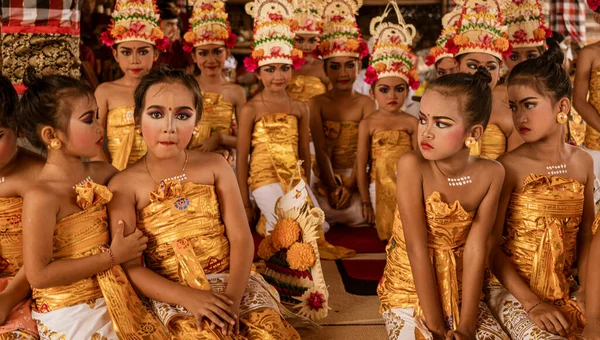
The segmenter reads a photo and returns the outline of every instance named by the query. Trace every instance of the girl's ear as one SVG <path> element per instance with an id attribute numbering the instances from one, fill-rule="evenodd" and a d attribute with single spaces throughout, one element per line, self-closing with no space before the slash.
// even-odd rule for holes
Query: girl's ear
<path id="1" fill-rule="evenodd" d="M 470 137 L 472 137 L 479 141 L 482 138 L 484 130 L 483 126 L 481 124 L 477 124 L 473 126 L 472 126 L 470 130 Z"/>
<path id="2" fill-rule="evenodd" d="M 565 98 L 560 99 L 558 103 L 558 108 L 560 112 L 563 112 L 569 114 L 571 110 L 572 107 L 570 99 L 565 97 Z"/>

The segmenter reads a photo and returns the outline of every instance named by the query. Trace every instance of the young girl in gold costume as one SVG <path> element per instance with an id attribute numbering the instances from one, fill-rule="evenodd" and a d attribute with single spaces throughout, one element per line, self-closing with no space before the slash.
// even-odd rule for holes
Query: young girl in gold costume
<path id="1" fill-rule="evenodd" d="M 558 336 L 575 339 L 582 331 L 588 256 L 591 240 L 594 215 L 593 186 L 594 176 L 591 157 L 583 151 L 564 142 L 564 131 L 571 105 L 572 88 L 569 76 L 562 66 L 564 56 L 558 45 L 553 43 L 548 51 L 535 60 L 527 60 L 515 66 L 508 79 L 508 90 L 514 124 L 525 143 L 499 159 L 507 171 L 498 208 L 489 263 L 495 278 L 489 284 L 487 297 L 491 310 L 513 339 L 554 339 Z M 576 267 L 581 284 L 576 301 L 572 299 L 577 287 L 571 274 Z"/>
<path id="2" fill-rule="evenodd" d="M 108 154 L 101 153 L 94 159 L 109 161 L 117 170 L 122 170 L 142 157 L 146 151 L 146 147 L 135 125 L 133 117 L 133 93 L 142 76 L 148 72 L 158 57 L 158 50 L 164 50 L 168 45 L 168 40 L 159 27 L 159 14 L 153 0 L 117 0 L 113 14 L 113 23 L 101 36 L 103 43 L 113 49 L 113 55 L 123 73 L 123 77 L 114 81 L 102 83 L 96 90 L 95 95 L 99 108 L 99 120 L 106 132 L 106 142 Z"/>
<path id="3" fill-rule="evenodd" d="M 456 22 L 456 33 L 452 39 L 452 44 L 456 52 L 460 72 L 474 73 L 479 66 L 487 67 L 493 78 L 490 85 L 493 90 L 493 106 L 490 121 L 479 143 L 471 149 L 471 155 L 484 157 L 490 159 L 495 159 L 509 150 L 513 149 L 522 142 L 512 123 L 505 90 L 495 88 L 499 79 L 501 62 L 504 53 L 510 52 L 510 42 L 505 36 L 507 28 L 504 24 L 497 1 L 484 2 L 477 0 L 454 0 L 461 11 L 460 19 Z"/>
<path id="4" fill-rule="evenodd" d="M 184 36 L 186 50 L 192 52 L 193 59 L 201 74 L 196 77 L 202 91 L 203 103 L 203 114 L 194 132 L 189 148 L 209 152 L 221 149 L 231 149 L 236 147 L 235 127 L 236 117 L 246 101 L 246 94 L 243 88 L 236 84 L 230 83 L 223 77 L 223 68 L 230 53 L 230 48 L 234 47 L 236 42 L 236 36 L 230 29 L 223 0 L 199 0 L 194 3 L 194 8 L 190 23 L 191 29 Z"/>
<path id="5" fill-rule="evenodd" d="M 487 252 L 486 244 L 492 228 L 505 171 L 498 163 L 469 155 L 469 150 L 482 135 L 490 116 L 492 104 L 492 94 L 488 84 L 492 76 L 482 66 L 474 75 L 459 73 L 444 76 L 429 83 L 421 101 L 421 112 L 419 118 L 418 137 L 421 153 L 409 152 L 402 156 L 398 163 L 397 197 L 398 207 L 392 236 L 387 246 L 387 263 L 378 289 L 382 313 L 390 339 L 413 339 L 417 338 L 438 339 L 508 339 L 484 303 L 480 300 Z"/>
<path id="6" fill-rule="evenodd" d="M 415 26 L 406 24 L 395 2 L 389 2 L 382 16 L 374 18 L 371 23 L 371 33 L 375 38 L 370 64 L 365 81 L 371 85 L 374 98 L 378 103 L 379 110 L 360 121 L 357 157 L 357 168 L 358 188 L 363 202 L 363 216 L 368 223 L 374 223 L 381 241 L 389 239 L 392 233 L 392 224 L 397 205 L 395 200 L 396 186 L 396 167 L 399 157 L 406 152 L 412 150 L 416 144 L 417 119 L 401 110 L 409 92 L 409 86 L 414 88 L 420 86 L 413 62 L 416 58 L 409 48 L 416 33 Z M 393 6 L 395 10 L 398 23 L 384 22 Z M 369 157 L 370 159 L 370 184 L 367 180 Z"/>
<path id="7" fill-rule="evenodd" d="M 355 17 L 362 3 L 360 0 L 328 0 L 324 1 L 323 32 L 318 50 L 325 61 L 326 72 L 333 88 L 326 93 L 312 98 L 309 102 L 310 110 L 311 130 L 319 172 L 319 181 L 315 186 L 319 203 L 324 211 L 327 221 L 331 224 L 339 223 L 348 226 L 366 226 L 362 211 L 361 197 L 357 191 L 356 164 L 356 156 L 358 144 L 358 126 L 361 120 L 373 112 L 375 108 L 374 102 L 368 97 L 353 91 L 353 85 L 361 66 L 360 59 L 368 54 L 367 44 L 362 40 Z"/>
<path id="8" fill-rule="evenodd" d="M 442 19 L 442 31 L 436 41 L 436 45 L 430 49 L 429 54 L 426 59 L 426 66 L 435 66 L 436 77 L 441 77 L 441 76 L 458 72 L 458 63 L 455 57 L 455 53 L 459 51 L 454 43 L 453 38 L 456 33 L 456 21 L 460 18 L 461 12 L 461 7 L 454 7 L 453 11 L 446 14 Z"/>
<path id="9" fill-rule="evenodd" d="M 8 79 L 0 76 L 0 215 L 0 339 L 38 339 L 37 327 L 31 316 L 31 290 L 25 276 L 25 271 L 23 267 L 23 239 L 21 218 L 23 201 L 21 197 L 33 184 L 44 163 L 43 159 L 17 146 L 18 129 L 15 117 L 18 101 L 17 93 Z"/>
<path id="10" fill-rule="evenodd" d="M 295 330 L 280 317 L 277 292 L 252 270 L 253 245 L 249 227 L 243 212 L 243 206 L 233 171 L 221 155 L 186 150 L 202 111 L 202 100 L 197 83 L 190 74 L 165 68 L 156 68 L 144 77 L 136 90 L 136 120 L 141 126 L 142 135 L 149 149 L 143 160 L 115 176 L 109 185 L 115 196 L 109 207 L 111 223 L 123 219 L 128 234 L 138 228 L 149 238 L 148 247 L 144 252 L 146 267 L 136 259 L 125 264 L 125 270 L 138 291 L 149 298 L 158 317 L 167 326 L 172 337 L 178 339 L 224 339 L 237 338 L 237 327 L 242 335 L 250 339 L 300 339 Z"/>
<path id="11" fill-rule="evenodd" d="M 288 94 L 295 100 L 306 102 L 311 98 L 326 92 L 329 81 L 325 73 L 323 61 L 317 57 L 316 51 L 322 31 L 322 17 L 323 5 L 320 0 L 294 0 L 294 19 L 298 26 L 295 32 L 294 42 L 297 49 L 301 50 L 306 60 L 305 64 L 298 70 L 294 70 L 292 78 L 287 88 Z"/>
<path id="12" fill-rule="evenodd" d="M 23 256 L 26 275 L 32 287 L 32 315 L 42 339 L 163 339 L 167 334 L 151 313 L 146 310 L 128 281 L 119 264 L 139 257 L 146 246 L 147 238 L 138 230 L 124 237 L 122 226 L 115 228 L 110 241 L 106 206 L 113 194 L 104 186 L 116 171 L 111 165 L 104 162 L 82 162 L 80 158 L 92 158 L 102 149 L 103 131 L 97 120 L 98 109 L 91 89 L 77 80 L 62 76 L 49 76 L 26 84 L 28 89 L 23 96 L 18 116 L 19 126 L 27 138 L 34 146 L 48 148 L 48 157 L 33 186 L 23 196 Z"/>
<path id="13" fill-rule="evenodd" d="M 600 100 L 600 57 L 600 41 L 587 46 L 581 50 L 578 56 L 577 61 L 576 75 L 574 85 L 574 94 L 573 99 L 575 108 L 585 121 L 586 125 L 584 147 L 589 152 L 593 159 L 596 178 L 600 178 L 600 131 Z M 594 18 L 597 24 L 600 24 L 600 4 L 594 0 L 587 0 L 590 7 L 594 12 Z"/>

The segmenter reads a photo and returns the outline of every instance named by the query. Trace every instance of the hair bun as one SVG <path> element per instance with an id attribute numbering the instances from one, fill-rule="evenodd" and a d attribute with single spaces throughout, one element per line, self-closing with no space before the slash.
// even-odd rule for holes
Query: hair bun
<path id="1" fill-rule="evenodd" d="M 474 76 L 474 83 L 479 83 L 485 86 L 488 86 L 489 82 L 490 84 L 492 80 L 492 76 L 486 67 L 482 66 L 478 66 L 477 70 L 473 76 Z"/>
<path id="2" fill-rule="evenodd" d="M 564 59 L 564 54 L 561 49 L 557 42 L 553 41 L 548 43 L 548 50 L 541 55 L 537 60 L 538 64 L 541 66 L 548 63 L 552 63 L 557 64 L 562 66 Z"/>
<path id="3" fill-rule="evenodd" d="M 35 68 L 30 66 L 26 68 L 23 78 L 23 85 L 24 85 L 28 88 L 35 86 L 35 85 L 41 78 L 37 76 Z"/>

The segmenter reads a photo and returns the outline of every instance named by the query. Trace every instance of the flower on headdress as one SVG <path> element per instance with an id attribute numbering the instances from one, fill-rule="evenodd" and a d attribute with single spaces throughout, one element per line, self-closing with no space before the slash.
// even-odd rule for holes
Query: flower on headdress
<path id="1" fill-rule="evenodd" d="M 278 13 L 269 13 L 269 15 L 268 15 L 270 20 L 277 21 L 283 20 L 283 15 Z"/>
<path id="2" fill-rule="evenodd" d="M 391 36 L 390 38 L 390 42 L 394 44 L 397 44 L 401 42 L 400 36 L 396 35 L 395 36 Z"/>
<path id="3" fill-rule="evenodd" d="M 257 59 L 263 56 L 264 55 L 264 51 L 261 47 L 260 49 L 257 49 L 252 52 L 251 55 L 252 58 L 256 58 Z"/>
<path id="4" fill-rule="evenodd" d="M 588 5 L 592 11 L 596 12 L 600 6 L 600 0 L 587 0 Z"/>
<path id="5" fill-rule="evenodd" d="M 431 54 L 426 57 L 426 64 L 427 66 L 431 66 L 435 64 L 436 60 L 436 57 L 433 55 Z"/>
<path id="6" fill-rule="evenodd" d="M 121 35 L 127 32 L 128 30 L 127 28 L 121 25 L 116 25 L 111 31 L 111 35 L 114 37 L 116 37 Z"/>
<path id="7" fill-rule="evenodd" d="M 459 47 L 456 43 L 454 39 L 449 39 L 446 43 L 444 47 L 445 48 L 447 52 L 454 55 L 454 54 L 458 53 L 459 49 Z"/>
<path id="8" fill-rule="evenodd" d="M 487 6 L 483 4 L 480 4 L 475 7 L 474 6 L 474 11 L 479 14 L 480 13 L 481 13 L 487 10 Z"/>
<path id="9" fill-rule="evenodd" d="M 189 31 L 184 34 L 183 38 L 185 42 L 192 43 L 196 40 L 196 36 L 193 31 Z"/>
<path id="10" fill-rule="evenodd" d="M 276 55 L 280 54 L 281 50 L 281 47 L 277 46 L 273 46 L 272 48 L 271 46 L 270 53 L 272 55 Z"/>
<path id="11" fill-rule="evenodd" d="M 164 35 L 162 39 L 157 39 L 155 40 L 155 44 L 158 50 L 163 51 L 167 50 L 170 44 L 169 38 L 165 36 Z"/>
<path id="12" fill-rule="evenodd" d="M 214 33 L 214 32 L 210 30 L 205 29 L 200 32 L 200 38 L 204 40 L 211 39 Z"/>
<path id="13" fill-rule="evenodd" d="M 378 73 L 384 72 L 387 68 L 386 64 L 384 63 L 378 63 L 374 65 L 373 66 L 374 70 Z"/>
<path id="14" fill-rule="evenodd" d="M 194 45 L 192 43 L 185 41 L 182 48 L 187 53 L 191 53 L 194 49 Z"/>
<path id="15" fill-rule="evenodd" d="M 409 72 L 408 76 L 409 80 L 409 85 L 413 91 L 415 91 L 420 87 L 420 83 L 418 80 L 419 76 L 415 69 L 411 69 Z"/>
<path id="16" fill-rule="evenodd" d="M 290 54 L 294 57 L 297 57 L 302 58 L 303 56 L 303 52 L 301 50 L 294 48 L 293 50 L 292 48 L 292 53 Z"/>
<path id="17" fill-rule="evenodd" d="M 359 57 L 362 58 L 363 58 L 369 55 L 369 51 L 367 43 L 363 41 L 360 41 L 359 46 L 357 52 L 359 53 Z"/>
<path id="18" fill-rule="evenodd" d="M 516 40 L 523 40 L 527 34 L 524 29 L 521 29 L 515 32 L 514 31 L 513 38 Z M 544 34 L 545 36 L 545 31 Z"/>
<path id="19" fill-rule="evenodd" d="M 512 0 L 512 2 L 518 5 L 520 5 L 524 3 L 524 0 Z"/>
<path id="20" fill-rule="evenodd" d="M 503 56 L 506 58 L 509 58 L 511 55 L 513 51 L 513 47 L 509 42 L 507 50 L 503 52 Z"/>
<path id="21" fill-rule="evenodd" d="M 457 34 L 453 39 L 455 45 L 458 46 L 462 46 L 468 44 L 469 41 L 468 38 L 460 34 Z"/>
<path id="22" fill-rule="evenodd" d="M 365 74 L 365 78 L 364 80 L 367 84 L 372 85 L 378 80 L 378 74 L 376 70 L 373 67 L 369 66 L 366 71 Z"/>
<path id="23" fill-rule="evenodd" d="M 225 42 L 226 47 L 231 48 L 235 47 L 237 40 L 237 35 L 230 31 L 229 30 L 227 38 Z"/>
<path id="24" fill-rule="evenodd" d="M 224 4 L 223 6 L 223 2 L 219 1 L 218 1 L 214 3 L 213 6 L 215 9 L 219 9 L 223 8 Z"/>
<path id="25" fill-rule="evenodd" d="M 348 39 L 345 44 L 348 49 L 353 51 L 357 50 L 359 46 L 359 42 L 357 40 L 353 39 Z"/>
<path id="26" fill-rule="evenodd" d="M 256 59 L 252 57 L 246 57 L 244 60 L 244 64 L 248 72 L 254 72 L 258 67 L 258 63 Z"/>
<path id="27" fill-rule="evenodd" d="M 100 38 L 101 42 L 105 45 L 109 47 L 112 47 L 114 44 L 114 40 L 108 31 L 104 31 L 101 35 Z"/>
<path id="28" fill-rule="evenodd" d="M 316 261 L 316 256 L 313 248 L 310 244 L 295 242 L 290 248 L 287 252 L 286 259 L 289 265 L 290 269 L 304 271 L 309 269 L 313 266 Z"/>
<path id="29" fill-rule="evenodd" d="M 209 3 L 205 3 L 200 6 L 200 7 L 202 11 L 208 11 L 213 9 L 213 5 Z"/>
<path id="30" fill-rule="evenodd" d="M 297 70 L 299 69 L 305 64 L 306 60 L 306 59 L 301 56 L 293 56 L 292 59 L 292 65 L 295 70 Z"/>
<path id="31" fill-rule="evenodd" d="M 291 20 L 290 23 L 290 30 L 293 32 L 297 30 L 299 26 L 298 22 L 295 20 Z"/>
<path id="32" fill-rule="evenodd" d="M 548 38 L 552 36 L 552 31 L 544 26 L 540 26 L 540 27 L 534 30 L 534 35 L 536 39 L 540 40 Z"/>
<path id="33" fill-rule="evenodd" d="M 495 48 L 500 51 L 503 52 L 507 51 L 509 48 L 510 44 L 508 40 L 506 38 L 502 37 L 502 38 L 495 39 L 493 43 L 494 47 Z"/>
<path id="34" fill-rule="evenodd" d="M 156 27 L 154 27 L 151 32 L 151 34 L 154 38 L 158 39 L 162 39 L 164 37 L 164 33 L 163 32 L 160 28 Z"/>
<path id="35" fill-rule="evenodd" d="M 441 54 L 445 52 L 445 49 L 441 47 L 437 46 L 436 46 L 430 49 L 430 55 L 436 56 Z"/>
<path id="36" fill-rule="evenodd" d="M 397 70 L 402 68 L 405 64 L 405 63 L 398 61 L 394 61 L 393 63 L 392 61 L 391 67 L 392 65 L 392 69 L 396 69 Z"/>
<path id="37" fill-rule="evenodd" d="M 137 21 L 131 24 L 129 29 L 130 31 L 138 33 L 139 32 L 145 28 L 145 25 L 140 22 L 141 21 Z"/>
<path id="38" fill-rule="evenodd" d="M 329 40 L 326 40 L 319 44 L 318 48 L 320 51 L 324 51 L 329 50 L 331 45 Z"/>
<path id="39" fill-rule="evenodd" d="M 330 20 L 330 21 L 335 22 L 340 22 L 344 20 L 344 17 L 339 15 L 335 15 L 337 16 L 333 16 Z"/>
<path id="40" fill-rule="evenodd" d="M 487 34 L 482 34 L 478 36 L 479 41 L 484 45 L 491 45 L 493 41 L 491 36 Z"/>

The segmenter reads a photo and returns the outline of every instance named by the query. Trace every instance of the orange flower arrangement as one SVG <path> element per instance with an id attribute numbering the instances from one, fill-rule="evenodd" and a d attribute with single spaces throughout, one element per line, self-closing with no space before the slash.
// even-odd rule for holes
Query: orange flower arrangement
<path id="1" fill-rule="evenodd" d="M 469 39 L 462 35 L 458 34 L 453 38 L 454 42 L 457 46 L 461 46 L 465 45 L 469 43 Z"/>
<path id="2" fill-rule="evenodd" d="M 296 242 L 297 242 L 300 236 L 301 230 L 300 226 L 298 222 L 292 219 L 288 218 L 284 218 L 279 220 L 271 234 L 272 238 L 273 247 L 277 250 L 284 248 L 289 248 Z"/>
<path id="3" fill-rule="evenodd" d="M 290 248 L 287 252 L 287 257 L 286 259 L 291 269 L 296 270 L 303 271 L 307 270 L 313 266 L 316 260 L 316 256 L 313 248 L 310 244 L 295 242 Z"/>
<path id="4" fill-rule="evenodd" d="M 494 40 L 493 44 L 495 48 L 503 52 L 507 51 L 509 49 L 510 45 L 509 41 L 505 38 L 504 37 Z"/>
<path id="5" fill-rule="evenodd" d="M 276 254 L 277 251 L 275 249 L 272 244 L 272 237 L 273 236 L 269 235 L 264 239 L 263 239 L 259 245 L 257 253 L 259 257 L 265 260 L 269 259 Z"/>

